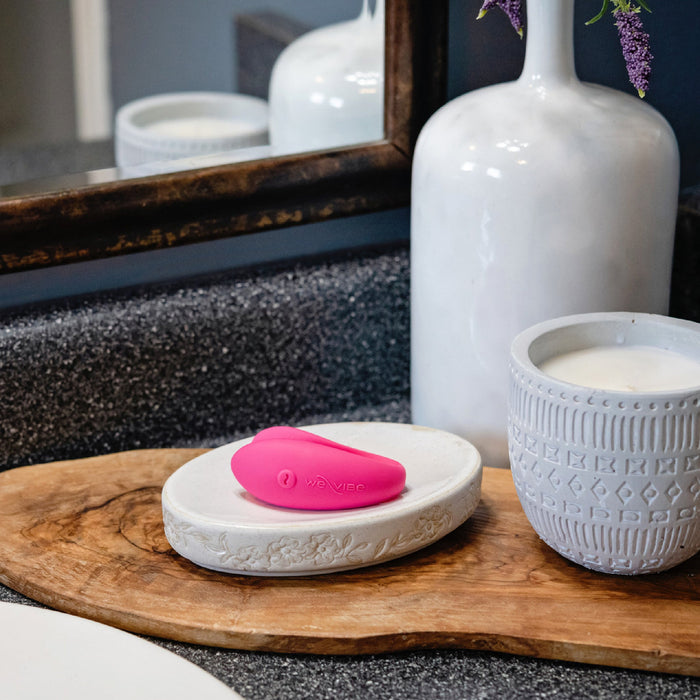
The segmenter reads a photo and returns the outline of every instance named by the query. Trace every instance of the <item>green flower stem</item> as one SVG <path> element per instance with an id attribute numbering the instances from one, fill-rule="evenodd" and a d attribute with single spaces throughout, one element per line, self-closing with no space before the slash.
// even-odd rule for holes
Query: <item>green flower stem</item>
<path id="1" fill-rule="evenodd" d="M 636 1 L 640 7 L 633 6 L 630 0 L 612 0 L 614 5 L 613 12 L 620 11 L 624 13 L 637 12 L 642 8 L 651 14 L 651 10 L 646 0 L 636 0 Z M 597 15 L 590 20 L 586 22 L 587 26 L 599 21 L 606 13 L 610 4 L 610 0 L 604 0 L 602 8 Z"/>
<path id="2" fill-rule="evenodd" d="M 590 20 L 586 22 L 586 25 L 590 25 L 600 20 L 604 16 L 607 11 L 609 4 L 609 0 L 604 0 L 603 6 L 598 14 Z"/>

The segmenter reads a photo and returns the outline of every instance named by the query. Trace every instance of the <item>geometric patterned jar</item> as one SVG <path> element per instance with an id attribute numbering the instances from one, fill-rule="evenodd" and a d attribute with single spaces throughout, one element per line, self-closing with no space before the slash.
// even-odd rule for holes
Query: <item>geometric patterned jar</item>
<path id="1" fill-rule="evenodd" d="M 557 355 L 596 346 L 643 345 L 667 349 L 700 361 L 700 324 L 648 314 L 620 313 L 599 313 L 565 317 L 538 324 L 518 335 L 511 348 L 508 438 L 512 475 L 522 507 L 535 531 L 553 549 L 578 564 L 602 572 L 629 575 L 664 571 L 686 560 L 700 551 L 700 386 L 672 391 L 630 392 L 588 388 L 557 379 L 538 369 L 543 362 Z"/>

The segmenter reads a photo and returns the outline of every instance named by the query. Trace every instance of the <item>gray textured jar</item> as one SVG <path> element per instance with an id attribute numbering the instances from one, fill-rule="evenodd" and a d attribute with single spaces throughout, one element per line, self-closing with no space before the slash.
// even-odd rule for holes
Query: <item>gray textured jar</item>
<path id="1" fill-rule="evenodd" d="M 700 551 L 700 386 L 680 390 L 637 393 L 588 388 L 549 377 L 538 366 L 555 355 L 591 347 L 610 345 L 647 345 L 674 351 L 700 361 L 700 324 L 655 315 L 622 313 L 587 314 L 560 318 L 533 326 L 516 337 L 511 349 L 508 431 L 509 452 L 513 478 L 522 507 L 537 534 L 558 553 L 588 568 L 608 573 L 633 574 L 661 572 L 684 561 Z"/>

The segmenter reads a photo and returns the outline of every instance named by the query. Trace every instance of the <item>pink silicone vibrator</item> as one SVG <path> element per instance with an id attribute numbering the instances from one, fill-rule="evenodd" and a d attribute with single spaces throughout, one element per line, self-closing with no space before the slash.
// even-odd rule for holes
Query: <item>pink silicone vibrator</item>
<path id="1" fill-rule="evenodd" d="M 304 510 L 332 510 L 362 507 L 387 501 L 399 495 L 405 486 L 406 474 L 404 467 L 395 460 L 349 447 L 296 428 L 286 427 L 272 427 L 257 433 L 252 442 L 236 451 L 231 460 L 231 469 L 238 482 L 256 498 L 273 505 Z"/>

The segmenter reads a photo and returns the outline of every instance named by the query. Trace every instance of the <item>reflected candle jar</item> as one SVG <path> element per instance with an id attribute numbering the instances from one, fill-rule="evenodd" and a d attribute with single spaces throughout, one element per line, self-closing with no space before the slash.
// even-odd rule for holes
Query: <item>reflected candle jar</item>
<path id="1" fill-rule="evenodd" d="M 118 167 L 125 169 L 125 174 L 136 176 L 149 173 L 129 170 L 144 164 L 198 157 L 266 144 L 268 140 L 268 107 L 266 101 L 252 96 L 219 92 L 181 92 L 148 96 L 126 104 L 118 110 L 115 121 L 115 159 Z M 199 165 L 182 163 L 182 169 Z"/>
<path id="2" fill-rule="evenodd" d="M 511 347 L 508 440 L 513 479 L 524 511 L 537 534 L 561 555 L 588 568 L 608 573 L 637 574 L 664 571 L 684 561 L 700 551 L 700 324 L 662 316 L 621 312 L 586 314 L 555 319 L 533 326 L 516 337 Z"/>

